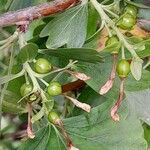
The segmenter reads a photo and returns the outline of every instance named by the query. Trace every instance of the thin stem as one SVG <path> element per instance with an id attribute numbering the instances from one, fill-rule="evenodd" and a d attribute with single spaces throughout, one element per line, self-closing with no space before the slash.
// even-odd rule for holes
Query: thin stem
<path id="1" fill-rule="evenodd" d="M 125 55 L 124 46 L 122 44 L 122 50 L 121 48 L 122 52 L 122 59 L 125 59 Z"/>
<path id="2" fill-rule="evenodd" d="M 124 36 L 119 30 L 117 27 L 114 27 L 115 32 L 116 30 L 117 35 L 120 40 L 128 50 L 131 54 L 133 57 L 137 58 L 138 56 L 138 58 L 140 57 L 136 54 L 134 46 L 130 45 L 127 41 Z"/>
<path id="3" fill-rule="evenodd" d="M 41 78 L 38 78 L 47 88 L 49 85 L 46 81 Z"/>
<path id="4" fill-rule="evenodd" d="M 101 4 L 105 4 L 111 0 L 103 0 L 105 1 L 101 2 Z"/>
<path id="5" fill-rule="evenodd" d="M 0 50 L 2 50 L 10 47 L 13 43 L 18 37 L 18 32 L 15 32 L 12 36 L 5 40 L 1 41 L 1 43 L 0 43 L 2 46 L 0 48 Z M 4 45 L 2 45 L 2 44 L 3 44 Z"/>
<path id="6" fill-rule="evenodd" d="M 3 45 L 7 43 L 8 39 L 4 39 L 6 40 L 1 40 L 0 43 L 0 45 Z"/>
<path id="7" fill-rule="evenodd" d="M 66 67 L 62 68 L 58 68 L 55 70 L 50 72 L 50 73 L 42 75 L 40 74 L 38 74 L 32 70 L 32 74 L 40 80 L 47 86 L 47 83 L 45 83 L 40 79 L 43 78 L 49 75 L 59 72 L 53 79 L 52 81 L 53 81 L 59 78 L 67 69 L 71 68 L 74 64 L 78 62 L 79 61 L 72 61 L 74 62 L 71 61 Z"/>
<path id="8" fill-rule="evenodd" d="M 109 37 L 112 37 L 112 34 L 106 22 L 105 21 L 105 26 L 108 33 Z"/>
<path id="9" fill-rule="evenodd" d="M 66 70 L 70 68 L 76 63 L 79 61 L 73 61 L 75 62 L 70 62 L 66 67 L 62 68 L 56 68 L 56 70 L 54 70 L 46 74 L 39 74 L 35 72 L 32 70 L 32 74 L 33 73 L 35 77 L 39 78 L 43 78 L 55 73 L 60 72 Z"/>
<path id="10" fill-rule="evenodd" d="M 7 38 L 11 36 L 11 34 L 7 31 L 2 28 L 0 28 L 0 31 L 5 38 Z"/>
<path id="11" fill-rule="evenodd" d="M 35 77 L 32 72 L 32 70 L 29 64 L 27 62 L 25 63 L 24 63 L 23 67 L 24 69 L 28 74 L 32 81 L 34 89 L 33 87 L 33 90 L 35 92 L 40 89 L 40 87 Z"/>
<path id="12" fill-rule="evenodd" d="M 60 76 L 61 78 L 61 75 L 65 72 L 63 71 L 61 72 L 59 72 L 51 81 L 51 82 L 56 81 L 57 81 Z"/>
<path id="13" fill-rule="evenodd" d="M 29 84 L 30 83 L 28 77 L 27 73 L 26 71 L 24 75 L 25 77 L 26 84 Z"/>
<path id="14" fill-rule="evenodd" d="M 33 84 L 33 92 L 37 92 L 37 90 L 40 94 L 43 101 L 44 102 L 48 101 L 47 100 L 47 97 L 46 97 L 44 92 L 41 88 L 35 76 L 34 75 L 33 71 L 29 64 L 27 62 L 23 64 L 25 65 L 23 66 L 25 71 L 26 71 L 31 79 L 31 80 Z"/>
<path id="15" fill-rule="evenodd" d="M 119 17 L 119 16 L 108 9 L 104 7 L 103 9 L 114 17 L 118 19 Z"/>
<path id="16" fill-rule="evenodd" d="M 3 83 L 8 83 L 8 82 L 17 78 L 24 75 L 25 71 L 24 69 L 22 70 L 18 73 L 17 74 L 13 74 L 7 75 L 1 78 L 0 79 L 0 85 L 5 84 Z"/>

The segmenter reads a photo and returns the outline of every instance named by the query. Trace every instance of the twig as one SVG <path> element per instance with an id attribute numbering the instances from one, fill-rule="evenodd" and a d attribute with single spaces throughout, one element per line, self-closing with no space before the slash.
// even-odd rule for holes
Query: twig
<path id="1" fill-rule="evenodd" d="M 67 9 L 68 8 L 73 6 L 77 4 L 81 0 L 54 0 L 53 2 L 49 2 L 44 4 L 41 4 L 36 6 L 30 7 L 16 11 L 8 12 L 0 16 L 0 27 L 2 27 L 14 25 L 18 23 L 18 22 L 27 21 L 31 21 L 35 19 L 37 19 L 41 17 L 51 15 L 56 13 L 61 12 Z"/>

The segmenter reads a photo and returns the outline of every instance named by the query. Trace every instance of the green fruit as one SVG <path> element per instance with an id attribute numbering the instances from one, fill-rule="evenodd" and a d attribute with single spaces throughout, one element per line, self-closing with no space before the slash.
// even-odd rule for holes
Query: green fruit
<path id="1" fill-rule="evenodd" d="M 118 37 L 116 36 L 111 36 L 113 37 L 109 37 L 106 42 L 105 45 L 106 46 L 110 46 L 116 44 L 117 45 L 117 48 L 114 52 L 113 50 L 112 53 L 118 53 L 120 46 L 118 46 L 120 44 L 119 41 Z"/>
<path id="2" fill-rule="evenodd" d="M 106 42 L 106 46 L 109 46 L 115 44 L 119 42 L 119 40 L 117 36 L 113 36 L 109 38 L 108 39 Z"/>
<path id="3" fill-rule="evenodd" d="M 138 11 L 136 7 L 132 5 L 127 5 L 124 10 L 124 13 L 127 13 L 131 15 L 135 18 L 137 17 L 137 15 Z"/>
<path id="4" fill-rule="evenodd" d="M 49 62 L 49 61 L 43 58 L 39 58 L 35 63 L 35 71 L 41 74 L 44 74 L 50 72 L 52 68 L 52 66 Z"/>
<path id="5" fill-rule="evenodd" d="M 29 94 L 30 93 L 31 93 L 33 88 L 31 84 L 24 83 L 21 87 L 20 90 L 21 96 L 23 97 Z"/>
<path id="6" fill-rule="evenodd" d="M 118 75 L 120 78 L 124 78 L 127 77 L 130 71 L 130 65 L 128 61 L 124 59 L 123 59 L 120 61 L 119 62 L 117 65 L 117 71 Z"/>
<path id="7" fill-rule="evenodd" d="M 47 90 L 49 95 L 54 96 L 60 95 L 62 92 L 62 88 L 60 84 L 58 82 L 54 81 L 55 82 L 51 82 L 49 85 Z"/>
<path id="8" fill-rule="evenodd" d="M 53 124 L 57 123 L 55 122 L 60 119 L 57 113 L 52 111 L 53 112 L 49 112 L 48 117 L 49 122 L 53 123 Z"/>
<path id="9" fill-rule="evenodd" d="M 121 28 L 121 29 L 128 30 L 132 28 L 136 23 L 136 19 L 131 15 L 130 14 L 126 14 L 122 17 L 124 18 L 121 18 L 117 24 L 117 26 Z"/>

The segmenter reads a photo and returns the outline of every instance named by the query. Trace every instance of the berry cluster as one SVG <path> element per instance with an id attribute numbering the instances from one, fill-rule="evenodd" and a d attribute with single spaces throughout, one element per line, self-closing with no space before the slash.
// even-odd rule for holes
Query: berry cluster
<path id="1" fill-rule="evenodd" d="M 124 83 L 125 79 L 128 75 L 130 72 L 130 65 L 128 61 L 125 58 L 124 46 L 122 42 L 118 37 L 118 36 L 114 34 L 109 37 L 108 38 L 105 44 L 106 47 L 117 46 L 115 50 L 111 51 L 111 53 L 113 57 L 113 65 L 110 77 L 109 78 L 106 83 L 102 86 L 99 93 L 102 95 L 107 93 L 113 86 L 114 81 L 116 72 L 117 72 L 119 77 L 121 81 L 120 85 L 120 89 L 119 96 L 114 106 L 112 107 L 111 112 L 111 116 L 114 121 L 119 121 L 119 116 L 117 113 L 118 110 L 121 103 L 123 99 L 124 93 Z M 116 24 L 118 27 L 124 30 L 131 30 L 136 23 L 137 13 L 138 11 L 136 7 L 132 5 L 127 5 L 124 10 L 123 13 Z M 120 48 L 122 48 L 122 56 L 120 61 L 118 63 L 117 58 Z"/>
<path id="2" fill-rule="evenodd" d="M 136 7 L 132 5 L 127 5 L 124 10 L 124 12 L 122 16 L 120 18 L 117 24 L 117 26 L 121 28 L 121 29 L 128 30 L 132 29 L 135 24 L 136 24 L 137 12 L 138 12 Z"/>
<path id="3" fill-rule="evenodd" d="M 37 59 L 34 65 L 34 68 L 37 73 L 44 74 L 50 72 L 52 70 L 52 66 L 50 62 L 49 64 L 49 61 L 43 58 L 39 58 L 38 61 Z M 59 83 L 55 81 L 54 82 L 50 82 L 50 83 L 47 89 L 47 93 L 51 96 L 56 96 L 61 94 L 62 92 L 62 88 L 60 84 L 61 83 Z M 33 88 L 33 86 L 29 83 L 25 83 L 21 86 L 20 91 L 22 97 L 23 95 L 23 97 L 28 95 L 32 92 Z"/>

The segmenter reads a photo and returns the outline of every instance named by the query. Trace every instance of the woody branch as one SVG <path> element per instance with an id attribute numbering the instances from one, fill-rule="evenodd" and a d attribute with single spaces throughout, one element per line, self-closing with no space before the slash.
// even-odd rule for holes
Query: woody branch
<path id="1" fill-rule="evenodd" d="M 30 7 L 23 9 L 21 9 L 17 11 L 8 12 L 1 15 L 0 16 L 0 27 L 4 27 L 8 26 L 15 25 L 19 22 L 26 21 L 31 21 L 42 17 L 45 16 L 51 15 L 66 10 L 66 9 L 74 6 L 80 2 L 80 0 L 54 0 L 54 1 L 42 4 L 36 6 Z"/>

